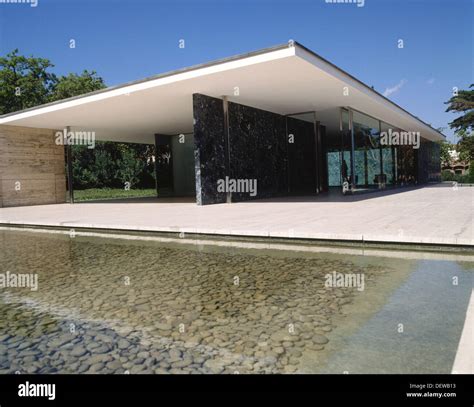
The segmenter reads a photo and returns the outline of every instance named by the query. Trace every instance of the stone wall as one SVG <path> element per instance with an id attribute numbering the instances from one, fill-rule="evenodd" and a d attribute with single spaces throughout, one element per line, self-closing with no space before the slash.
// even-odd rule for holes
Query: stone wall
<path id="1" fill-rule="evenodd" d="M 288 160 L 285 116 L 235 103 L 229 102 L 229 137 L 230 159 L 230 178 L 235 179 L 257 179 L 257 194 L 254 198 L 264 198 L 281 195 L 288 192 L 287 160 Z M 232 193 L 232 201 L 236 202 L 252 199 L 248 193 Z"/>
<path id="2" fill-rule="evenodd" d="M 0 207 L 62 203 L 66 201 L 66 184 L 64 146 L 55 144 L 54 130 L 2 125 L 0 129 Z"/>
<path id="3" fill-rule="evenodd" d="M 222 100 L 199 94 L 193 94 L 193 101 L 195 160 L 196 194 L 196 198 L 197 204 L 201 205 L 226 202 L 226 194 L 217 192 L 217 181 L 226 177 L 225 153 L 224 110 Z"/>
<path id="4" fill-rule="evenodd" d="M 293 143 L 288 143 L 289 175 L 290 192 L 300 194 L 315 193 L 316 189 L 316 175 L 315 146 L 314 123 L 297 119 L 293 117 L 287 117 L 287 128 L 288 134 L 293 134 Z"/>
<path id="5" fill-rule="evenodd" d="M 257 180 L 257 195 L 253 196 L 246 192 L 233 192 L 230 197 L 233 202 L 287 195 L 289 193 L 315 191 L 314 124 L 293 118 L 288 121 L 295 136 L 293 145 L 288 143 L 287 126 L 287 117 L 271 112 L 228 101 L 228 143 L 224 117 L 224 100 L 199 94 L 193 95 L 196 184 L 197 204 L 226 203 L 226 193 L 217 191 L 217 182 L 227 176 L 234 180 Z"/>

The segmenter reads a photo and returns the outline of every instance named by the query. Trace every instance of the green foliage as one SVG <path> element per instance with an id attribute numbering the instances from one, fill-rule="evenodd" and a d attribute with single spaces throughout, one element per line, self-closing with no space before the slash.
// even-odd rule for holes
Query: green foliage
<path id="1" fill-rule="evenodd" d="M 75 190 L 97 188 L 113 188 L 124 189 L 126 182 L 129 182 L 131 188 L 155 188 L 154 173 L 154 167 L 151 158 L 154 154 L 154 147 L 149 145 L 126 143 L 118 143 L 97 141 L 94 149 L 89 149 L 85 146 L 72 146 L 73 166 L 73 181 Z"/>
<path id="2" fill-rule="evenodd" d="M 104 186 L 108 184 L 110 178 L 113 173 L 114 169 L 114 164 L 111 153 L 104 149 L 98 149 L 95 153 L 93 165 L 92 170 L 97 177 L 98 186 Z"/>
<path id="3" fill-rule="evenodd" d="M 458 137 L 457 150 L 459 153 L 459 159 L 462 161 L 470 161 L 468 162 L 474 161 L 474 133 L 470 133 L 465 130 L 460 130 L 456 133 Z"/>
<path id="4" fill-rule="evenodd" d="M 89 72 L 85 69 L 81 75 L 71 73 L 68 75 L 59 77 L 54 85 L 52 93 L 50 96 L 50 101 L 54 101 L 64 99 L 75 96 L 95 91 L 106 87 L 102 78 L 97 76 L 96 71 Z"/>
<path id="5" fill-rule="evenodd" d="M 129 183 L 130 188 L 135 186 L 138 183 L 140 174 L 142 173 L 145 167 L 145 163 L 139 159 L 136 152 L 130 149 L 124 149 L 121 154 L 121 159 L 117 163 L 118 168 L 117 171 L 117 178 L 124 184 Z"/>
<path id="6" fill-rule="evenodd" d="M 47 72 L 49 68 L 53 67 L 49 60 L 43 58 L 27 57 L 18 55 L 18 49 L 16 49 L 4 57 L 0 57 L 0 114 L 4 114 L 36 106 L 47 102 L 55 84 L 56 78 L 54 74 Z"/>
<path id="7" fill-rule="evenodd" d="M 474 161 L 474 84 L 470 84 L 469 90 L 460 90 L 457 96 L 453 96 L 446 104 L 448 104 L 447 112 L 457 112 L 463 114 L 450 123 L 450 127 L 455 130 L 456 134 L 459 138 L 456 149 L 459 153 L 461 161 Z"/>
<path id="8" fill-rule="evenodd" d="M 84 70 L 80 75 L 73 73 L 59 77 L 47 70 L 55 66 L 48 59 L 22 56 L 18 54 L 18 48 L 4 57 L 0 57 L 0 115 L 21 110 L 54 101 L 91 92 L 105 87 L 103 79 L 97 75 L 95 71 Z"/>
<path id="9" fill-rule="evenodd" d="M 457 96 L 453 96 L 446 104 L 448 104 L 447 112 L 451 112 L 464 113 L 449 124 L 451 128 L 455 129 L 456 133 L 457 132 L 461 131 L 459 130 L 470 131 L 474 130 L 474 89 L 470 90 L 460 90 Z M 474 88 L 474 84 L 471 84 L 469 88 Z"/>
<path id="10" fill-rule="evenodd" d="M 468 173 L 463 175 L 458 174 L 454 174 L 450 171 L 446 170 L 442 171 L 441 177 L 442 181 L 451 181 L 456 182 L 460 184 L 474 184 L 474 161 L 470 163 L 470 168 Z"/>
<path id="11" fill-rule="evenodd" d="M 150 197 L 156 197 L 156 188 L 125 190 L 121 188 L 92 188 L 90 189 L 79 190 L 75 191 L 74 197 L 76 202 L 85 201 L 106 199 L 125 198 Z"/>
<path id="12" fill-rule="evenodd" d="M 95 158 L 92 150 L 90 150 L 83 146 L 72 146 L 72 158 L 73 180 L 74 188 L 80 188 L 95 187 L 99 186 L 99 182 L 97 174 L 94 172 Z"/>
<path id="13" fill-rule="evenodd" d="M 454 181 L 456 176 L 456 175 L 451 172 L 452 171 L 447 170 L 443 170 L 441 174 L 442 181 Z"/>
<path id="14" fill-rule="evenodd" d="M 474 160 L 470 161 L 469 175 L 467 177 L 467 182 L 473 184 L 474 184 Z"/>
<path id="15" fill-rule="evenodd" d="M 85 70 L 80 74 L 71 73 L 67 75 L 58 77 L 48 71 L 54 66 L 48 59 L 20 56 L 17 49 L 0 59 L 0 115 L 79 95 L 105 88 L 105 84 L 102 78 L 94 71 Z M 154 154 L 154 146 L 126 143 L 97 142 L 95 149 L 91 150 L 84 146 L 72 146 L 73 185 L 76 190 L 95 188 L 116 188 L 123 189 L 126 182 L 130 183 L 132 187 L 155 188 L 154 173 L 154 166 L 151 158 Z"/>
<path id="16" fill-rule="evenodd" d="M 440 155 L 441 163 L 448 163 L 451 161 L 451 157 L 449 153 L 450 150 L 454 150 L 455 146 L 446 141 L 442 141 L 438 143 L 440 146 Z"/>

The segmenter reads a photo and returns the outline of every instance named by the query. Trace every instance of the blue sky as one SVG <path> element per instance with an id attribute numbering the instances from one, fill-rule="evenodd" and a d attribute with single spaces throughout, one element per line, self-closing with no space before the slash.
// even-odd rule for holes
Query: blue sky
<path id="1" fill-rule="evenodd" d="M 183 67 L 286 42 L 290 39 L 298 41 L 382 93 L 389 89 L 391 99 L 435 127 L 445 127 L 456 116 L 444 112 L 453 87 L 466 88 L 473 81 L 473 0 L 365 0 L 364 8 L 353 4 L 326 4 L 325 0 L 119 0 L 38 0 L 37 8 L 26 4 L 0 4 L 0 55 L 19 47 L 21 54 L 45 57 L 55 64 L 54 72 L 58 74 L 95 69 L 109 86 Z M 76 41 L 76 49 L 69 48 L 70 38 Z M 185 49 L 179 48 L 179 39 L 185 39 Z M 404 49 L 398 49 L 398 39 L 404 40 Z M 453 140 L 452 130 L 445 130 L 448 137 Z"/>

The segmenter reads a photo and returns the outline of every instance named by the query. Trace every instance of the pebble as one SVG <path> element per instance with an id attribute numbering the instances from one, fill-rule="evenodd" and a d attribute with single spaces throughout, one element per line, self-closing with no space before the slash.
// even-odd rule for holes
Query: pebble
<path id="1" fill-rule="evenodd" d="M 73 348 L 71 352 L 70 353 L 71 356 L 80 357 L 86 354 L 87 352 L 86 348 L 83 346 L 78 346 L 74 348 Z"/>
<path id="2" fill-rule="evenodd" d="M 23 292 L 11 292 L 19 299 L 18 303 L 0 303 L 0 372 L 18 369 L 33 373 L 121 373 L 128 369 L 132 373 L 231 373 L 235 371 L 257 373 L 295 373 L 306 349 L 320 352 L 324 350 L 334 326 L 335 316 L 341 316 L 341 306 L 352 301 L 358 292 L 324 288 L 324 275 L 335 270 L 354 273 L 364 272 L 367 282 L 384 270 L 370 265 L 359 266 L 347 260 L 289 255 L 270 256 L 264 253 L 251 254 L 235 249 L 231 255 L 222 249 L 210 252 L 159 245 L 151 242 L 141 245 L 103 241 L 100 245 L 82 241 L 36 238 L 25 236 L 9 248 L 9 238 L 1 241 L 5 245 L 0 264 L 10 268 L 18 262 L 13 254 L 17 246 L 41 247 L 25 253 L 23 262 L 47 277 L 43 281 L 42 290 L 32 294 L 38 307 L 23 307 Z M 130 285 L 124 286 L 123 277 L 130 276 Z M 294 324 L 295 333 L 288 331 L 289 324 Z M 69 332 L 71 322 L 75 327 L 75 333 Z M 239 285 L 234 284 L 235 276 L 239 276 Z M 44 256 L 53 251 L 56 256 Z"/>
<path id="3" fill-rule="evenodd" d="M 317 334 L 316 334 L 312 337 L 312 341 L 316 344 L 323 345 L 329 342 L 329 341 L 326 336 Z"/>

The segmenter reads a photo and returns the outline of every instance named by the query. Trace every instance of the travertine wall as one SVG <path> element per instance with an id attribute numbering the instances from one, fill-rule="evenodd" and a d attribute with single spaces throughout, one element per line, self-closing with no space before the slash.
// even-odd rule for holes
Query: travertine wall
<path id="1" fill-rule="evenodd" d="M 66 199 L 66 183 L 64 149 L 63 145 L 56 145 L 54 136 L 55 130 L 42 129 L 14 126 L 0 125 L 0 207 L 47 204 L 56 203 L 64 203 Z"/>

